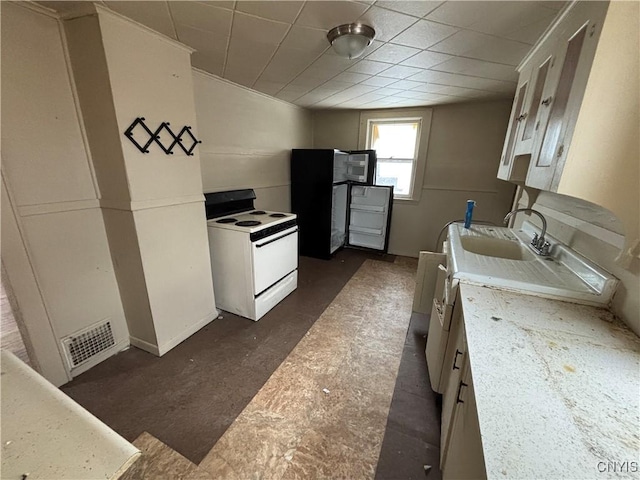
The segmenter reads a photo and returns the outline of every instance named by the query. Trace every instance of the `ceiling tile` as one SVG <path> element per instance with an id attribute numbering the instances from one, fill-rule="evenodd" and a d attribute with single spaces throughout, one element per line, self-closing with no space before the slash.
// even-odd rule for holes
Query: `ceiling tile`
<path id="1" fill-rule="evenodd" d="M 238 11 L 251 14 L 271 20 L 292 23 L 296 18 L 304 2 L 300 1 L 251 1 L 243 0 L 237 2 L 236 9 Z"/>
<path id="2" fill-rule="evenodd" d="M 313 62 L 314 54 L 304 50 L 281 47 L 280 46 L 260 77 L 261 80 L 280 82 L 282 81 L 289 82 L 309 66 Z"/>
<path id="3" fill-rule="evenodd" d="M 400 65 L 396 65 L 380 73 L 378 76 L 395 78 L 399 79 L 403 79 L 421 72 L 421 69 L 407 66 Z"/>
<path id="4" fill-rule="evenodd" d="M 169 5 L 176 27 L 181 26 L 186 26 L 215 33 L 219 36 L 229 36 L 233 13 L 229 10 L 215 7 L 196 2 L 171 2 Z"/>
<path id="5" fill-rule="evenodd" d="M 222 76 L 224 65 L 225 53 L 224 51 L 210 52 L 197 51 L 192 54 L 191 61 L 192 66 L 208 72 L 215 75 Z"/>
<path id="6" fill-rule="evenodd" d="M 288 93 L 295 94 L 299 97 L 309 92 L 309 91 L 313 89 L 307 86 L 289 84 L 289 85 L 285 86 L 279 93 Z"/>
<path id="7" fill-rule="evenodd" d="M 326 81 L 332 78 L 336 75 L 335 71 L 319 68 L 314 64 L 303 71 L 297 78 L 302 79 L 309 79 Z"/>
<path id="8" fill-rule="evenodd" d="M 281 82 L 272 82 L 263 80 L 259 80 L 254 84 L 253 89 L 254 89 L 269 95 L 273 95 L 283 88 L 286 84 Z"/>
<path id="9" fill-rule="evenodd" d="M 411 80 L 400 80 L 388 86 L 392 88 L 393 88 L 409 90 L 414 88 L 420 85 L 420 82 Z"/>
<path id="10" fill-rule="evenodd" d="M 298 25 L 319 28 L 327 31 L 339 25 L 355 22 L 369 7 L 364 4 L 352 2 L 338 1 L 307 1 L 295 23 Z"/>
<path id="11" fill-rule="evenodd" d="M 216 33 L 180 25 L 176 25 L 178 36 L 181 42 L 195 49 L 198 53 L 222 59 L 223 64 L 227 53 L 227 45 L 229 38 Z"/>
<path id="12" fill-rule="evenodd" d="M 335 77 L 335 80 L 356 84 L 368 79 L 372 76 L 358 73 L 347 72 L 343 72 Z"/>
<path id="13" fill-rule="evenodd" d="M 359 84 L 357 85 L 353 85 L 346 89 L 331 96 L 326 100 L 333 101 L 337 100 L 337 104 L 343 102 L 372 91 L 377 89 L 374 87 L 368 86 L 366 85 Z"/>
<path id="14" fill-rule="evenodd" d="M 289 28 L 289 25 L 285 23 L 272 21 L 238 12 L 235 12 L 233 20 L 232 34 L 232 38 L 248 39 L 253 41 L 275 45 L 280 45 Z"/>
<path id="15" fill-rule="evenodd" d="M 547 26 L 557 14 L 557 10 L 548 7 L 545 2 L 517 1 L 456 1 L 454 2 L 447 2 L 428 15 L 427 18 L 436 21 L 465 28 L 479 32 L 506 37 L 532 25 L 536 25 L 537 33 L 534 40 L 538 38 Z"/>
<path id="16" fill-rule="evenodd" d="M 327 91 L 331 91 L 335 93 L 350 87 L 354 85 L 347 82 L 343 82 L 336 80 L 330 80 L 321 86 L 320 89 Z"/>
<path id="17" fill-rule="evenodd" d="M 375 38 L 382 41 L 388 41 L 403 31 L 417 21 L 415 17 L 373 6 L 364 13 L 357 21 L 364 23 L 373 27 L 376 31 Z"/>
<path id="18" fill-rule="evenodd" d="M 455 86 L 431 84 L 423 84 L 420 86 L 413 89 L 413 90 L 427 93 L 468 98 L 479 98 L 497 94 L 495 92 L 491 92 L 484 90 L 479 90 Z"/>
<path id="19" fill-rule="evenodd" d="M 210 6 L 232 10 L 233 10 L 237 2 L 228 0 L 229 1 L 221 0 L 208 0 L 204 1 L 198 1 L 193 3 L 199 3 L 204 4 Z M 184 1 L 182 0 L 177 0 L 180 1 Z"/>
<path id="20" fill-rule="evenodd" d="M 410 80 L 421 82 L 433 83 L 443 85 L 450 85 L 476 89 L 485 90 L 503 93 L 511 95 L 515 92 L 516 83 L 482 78 L 450 73 L 440 72 L 429 70 L 424 71 L 411 77 Z"/>
<path id="21" fill-rule="evenodd" d="M 441 93 L 445 88 L 446 90 L 447 86 L 437 84 L 427 83 L 422 83 L 417 86 L 411 89 L 413 90 L 422 92 L 427 93 Z"/>
<path id="22" fill-rule="evenodd" d="M 423 98 L 427 97 L 432 94 L 430 94 L 413 90 L 404 90 L 395 94 L 394 95 L 394 96 L 402 98 L 420 99 Z"/>
<path id="23" fill-rule="evenodd" d="M 261 73 L 261 69 L 255 67 L 250 65 L 231 65 L 227 64 L 224 69 L 223 77 L 228 80 L 241 85 L 251 88 Z"/>
<path id="24" fill-rule="evenodd" d="M 422 17 L 426 15 L 443 3 L 442 1 L 410 1 L 396 0 L 394 1 L 378 0 L 375 5 L 381 7 L 419 17 Z"/>
<path id="25" fill-rule="evenodd" d="M 485 11 L 494 9 L 492 7 L 498 7 L 503 2 L 497 1 L 493 2 L 489 1 L 446 1 L 429 14 L 424 18 L 442 23 L 459 27 L 469 27 L 480 18 L 483 17 Z"/>
<path id="26" fill-rule="evenodd" d="M 506 33 L 502 36 L 509 39 L 526 43 L 531 45 L 535 44 L 545 30 L 549 26 L 550 22 L 545 18 L 529 25 L 513 31 Z"/>
<path id="27" fill-rule="evenodd" d="M 313 66 L 317 68 L 333 71 L 337 73 L 345 70 L 350 67 L 354 65 L 357 61 L 356 59 L 351 60 L 347 58 L 342 57 L 335 55 L 333 55 L 328 51 L 325 53 L 314 62 Z"/>
<path id="28" fill-rule="evenodd" d="M 166 2 L 131 1 L 109 1 L 104 3 L 111 9 L 148 27 L 172 38 L 176 38 L 176 35 Z"/>
<path id="29" fill-rule="evenodd" d="M 462 30 L 430 48 L 430 50 L 438 52 L 496 62 L 516 66 L 522 59 L 530 49 L 529 45 L 507 39 L 503 39 L 479 33 L 466 30 Z"/>
<path id="30" fill-rule="evenodd" d="M 297 102 L 300 101 L 301 103 L 312 104 L 323 100 L 332 94 L 331 92 L 314 90 L 299 98 Z"/>
<path id="31" fill-rule="evenodd" d="M 455 58 L 457 58 L 450 55 L 434 52 L 428 51 L 424 51 L 403 61 L 402 65 L 412 66 L 422 68 L 429 68 Z"/>
<path id="32" fill-rule="evenodd" d="M 379 61 L 389 63 L 399 63 L 420 52 L 420 49 L 387 43 L 382 46 L 367 56 L 367 60 Z"/>
<path id="33" fill-rule="evenodd" d="M 378 100 L 387 96 L 381 93 L 378 93 L 378 91 L 374 91 L 369 93 L 368 93 L 355 98 L 355 99 L 352 100 L 361 103 L 367 103 L 376 100 Z"/>
<path id="34" fill-rule="evenodd" d="M 395 79 L 391 78 L 387 78 L 375 76 L 362 82 L 363 84 L 373 86 L 382 87 L 390 84 L 395 82 Z"/>
<path id="35" fill-rule="evenodd" d="M 468 28 L 481 32 L 503 37 L 517 32 L 532 25 L 536 24 L 539 29 L 537 37 L 541 35 L 546 27 L 550 24 L 557 15 L 557 11 L 552 9 L 547 8 L 541 3 L 518 1 L 509 1 L 505 2 L 499 2 L 499 8 L 493 8 L 489 15 L 486 14 Z"/>
<path id="36" fill-rule="evenodd" d="M 395 95 L 402 92 L 406 91 L 409 89 L 395 88 L 388 87 L 384 87 L 375 91 L 377 92 L 381 92 L 385 94 L 386 95 Z"/>
<path id="37" fill-rule="evenodd" d="M 228 52 L 228 55 L 224 72 L 224 77 L 241 84 L 251 86 L 255 81 L 266 66 L 276 50 L 278 46 L 261 43 L 232 36 Z"/>
<path id="38" fill-rule="evenodd" d="M 420 20 L 399 35 L 393 38 L 393 42 L 399 44 L 418 48 L 425 49 L 458 32 L 459 29 L 447 25 L 443 25 L 425 20 Z"/>
<path id="39" fill-rule="evenodd" d="M 391 66 L 386 63 L 378 62 L 367 60 L 362 60 L 347 70 L 350 72 L 353 72 L 374 75 L 379 73 L 389 68 Z"/>
<path id="40" fill-rule="evenodd" d="M 312 89 L 317 87 L 321 85 L 327 81 L 325 79 L 311 78 L 300 75 L 293 80 L 289 85 L 301 86 L 308 87 L 308 89 Z"/>
<path id="41" fill-rule="evenodd" d="M 281 45 L 284 47 L 291 48 L 305 49 L 314 52 L 318 55 L 331 47 L 326 37 L 326 32 L 322 30 L 299 26 L 300 25 L 293 25 L 287 34 Z"/>
<path id="42" fill-rule="evenodd" d="M 518 75 L 514 67 L 495 63 L 460 57 L 455 57 L 430 69 L 452 73 L 459 73 L 474 76 L 493 79 L 509 81 L 517 81 Z"/>
<path id="43" fill-rule="evenodd" d="M 293 103 L 297 98 L 302 97 L 300 93 L 293 92 L 279 91 L 275 96 L 275 97 L 288 102 Z"/>

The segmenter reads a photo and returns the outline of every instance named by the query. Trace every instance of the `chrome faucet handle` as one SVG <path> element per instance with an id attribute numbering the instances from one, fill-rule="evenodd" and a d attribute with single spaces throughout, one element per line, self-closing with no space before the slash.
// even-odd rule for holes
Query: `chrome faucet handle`
<path id="1" fill-rule="evenodd" d="M 550 252 L 550 243 L 547 241 L 546 240 L 540 248 L 540 254 L 543 256 L 548 256 Z"/>
<path id="2" fill-rule="evenodd" d="M 534 235 L 531 241 L 531 245 L 537 248 L 538 246 L 539 236 L 538 238 L 538 233 L 534 233 Z"/>

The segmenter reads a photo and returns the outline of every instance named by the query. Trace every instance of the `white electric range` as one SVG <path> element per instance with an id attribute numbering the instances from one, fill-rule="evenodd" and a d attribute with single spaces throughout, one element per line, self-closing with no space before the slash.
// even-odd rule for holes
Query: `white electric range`
<path id="1" fill-rule="evenodd" d="M 257 321 L 283 299 L 297 288 L 298 246 L 298 229 L 295 214 L 258 210 L 253 208 L 255 193 L 251 190 L 236 190 L 236 191 L 205 194 L 210 251 L 215 297 L 218 308 Z"/>

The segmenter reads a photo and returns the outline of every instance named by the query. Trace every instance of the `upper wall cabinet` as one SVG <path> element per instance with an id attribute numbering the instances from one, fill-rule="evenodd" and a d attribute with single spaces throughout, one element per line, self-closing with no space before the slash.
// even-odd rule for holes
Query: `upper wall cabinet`
<path id="1" fill-rule="evenodd" d="M 640 150 L 638 143 L 640 124 L 638 93 L 639 2 L 595 2 L 577 1 L 565 8 L 518 68 L 520 75 L 498 174 L 499 178 L 539 189 L 577 197 L 607 208 L 624 222 L 626 231 L 626 253 L 636 257 L 640 197 L 638 193 Z"/>

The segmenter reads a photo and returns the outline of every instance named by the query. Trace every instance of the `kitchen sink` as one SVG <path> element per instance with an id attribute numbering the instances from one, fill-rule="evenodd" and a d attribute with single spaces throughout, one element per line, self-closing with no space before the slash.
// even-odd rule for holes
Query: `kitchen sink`
<path id="1" fill-rule="evenodd" d="M 466 251 L 480 255 L 505 259 L 523 261 L 530 261 L 535 259 L 535 255 L 519 242 L 506 239 L 492 237 L 472 236 L 464 236 L 460 238 L 462 248 Z"/>
<path id="2" fill-rule="evenodd" d="M 479 225 L 472 225 L 470 229 L 466 229 L 460 224 L 453 224 L 448 227 L 447 247 L 448 263 L 455 278 L 482 285 L 498 287 L 502 289 L 595 306 L 606 306 L 610 301 L 617 286 L 618 280 L 595 264 L 547 234 L 546 239 L 551 243 L 550 254 L 546 256 L 537 255 L 530 249 L 529 244 L 533 235 L 541 233 L 538 228 L 529 222 L 524 222 L 520 229 Z"/>

